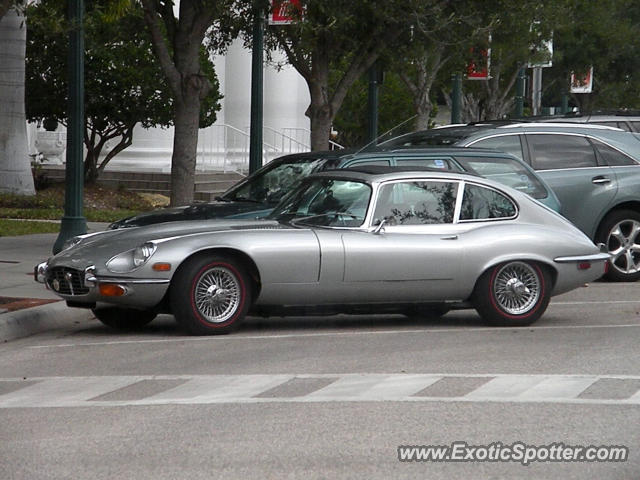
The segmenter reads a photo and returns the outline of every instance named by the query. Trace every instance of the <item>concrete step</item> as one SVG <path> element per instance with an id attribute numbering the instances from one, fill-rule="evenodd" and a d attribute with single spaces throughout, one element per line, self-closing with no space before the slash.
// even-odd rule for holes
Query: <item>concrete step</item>
<path id="1" fill-rule="evenodd" d="M 154 193 L 170 196 L 171 188 L 171 174 L 159 172 L 140 172 L 108 170 L 101 174 L 98 180 L 98 184 L 113 188 L 123 188 L 130 191 Z M 209 201 L 222 193 L 242 179 L 243 175 L 233 172 L 196 172 L 195 184 L 196 200 Z M 41 168 L 40 173 L 45 175 L 53 183 L 64 182 L 65 174 L 65 166 L 47 166 Z"/>

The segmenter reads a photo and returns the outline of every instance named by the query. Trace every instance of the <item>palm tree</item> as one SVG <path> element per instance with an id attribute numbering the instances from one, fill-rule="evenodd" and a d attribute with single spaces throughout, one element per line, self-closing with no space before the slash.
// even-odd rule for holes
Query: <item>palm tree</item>
<path id="1" fill-rule="evenodd" d="M 0 19 L 0 192 L 7 192 L 25 195 L 34 195 L 35 191 L 28 153 L 25 110 L 25 58 L 26 36 L 26 17 L 14 8 L 9 8 Z M 4 6 L 5 1 L 1 1 L 0 6 Z"/>

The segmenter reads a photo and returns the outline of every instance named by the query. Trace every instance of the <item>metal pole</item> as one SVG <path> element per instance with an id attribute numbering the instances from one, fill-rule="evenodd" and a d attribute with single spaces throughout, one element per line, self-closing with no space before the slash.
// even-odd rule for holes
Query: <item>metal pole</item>
<path id="1" fill-rule="evenodd" d="M 452 80 L 452 96 L 451 123 L 456 124 L 461 123 L 461 109 L 462 87 L 462 77 L 460 73 L 453 75 Z"/>
<path id="2" fill-rule="evenodd" d="M 520 67 L 518 74 L 516 86 L 515 109 L 514 113 L 516 117 L 524 117 L 524 105 L 525 83 L 525 69 Z"/>
<path id="3" fill-rule="evenodd" d="M 378 69 L 375 63 L 369 68 L 368 110 L 368 142 L 371 143 L 376 142 L 378 135 L 378 92 L 379 88 L 378 81 Z"/>
<path id="4" fill-rule="evenodd" d="M 561 104 L 561 114 L 566 114 L 569 112 L 568 101 L 568 95 L 565 91 L 562 95 Z"/>
<path id="5" fill-rule="evenodd" d="M 251 93 L 250 147 L 249 156 L 249 173 L 252 173 L 262 166 L 263 144 L 263 45 L 264 23 L 264 13 L 262 9 L 258 7 L 258 0 L 254 4 L 254 18 L 252 38 L 252 70 Z"/>
<path id="6" fill-rule="evenodd" d="M 542 67 L 533 67 L 532 89 L 533 87 L 532 96 L 532 112 L 534 116 L 540 115 L 541 113 L 542 82 Z"/>
<path id="7" fill-rule="evenodd" d="M 53 248 L 54 255 L 60 252 L 65 241 L 77 235 L 86 233 L 86 220 L 83 214 L 83 184 L 84 180 L 83 163 L 83 143 L 85 123 L 84 114 L 84 43 L 83 20 L 84 9 L 83 0 L 68 0 L 68 18 L 71 25 L 69 36 L 68 67 L 69 84 L 68 105 L 67 144 L 65 177 L 65 211 L 61 223 L 61 229 Z"/>

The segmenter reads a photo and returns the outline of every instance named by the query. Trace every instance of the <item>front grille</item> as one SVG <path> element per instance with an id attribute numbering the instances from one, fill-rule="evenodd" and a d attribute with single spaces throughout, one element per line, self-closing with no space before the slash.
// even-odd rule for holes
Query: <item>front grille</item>
<path id="1" fill-rule="evenodd" d="M 47 283 L 51 289 L 63 295 L 85 295 L 89 292 L 89 288 L 84 285 L 84 272 L 75 269 L 64 267 L 54 267 L 47 270 Z"/>

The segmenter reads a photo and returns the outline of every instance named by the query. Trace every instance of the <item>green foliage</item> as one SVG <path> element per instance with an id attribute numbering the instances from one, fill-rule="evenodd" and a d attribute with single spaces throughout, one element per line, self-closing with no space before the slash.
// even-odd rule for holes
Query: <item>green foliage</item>
<path id="1" fill-rule="evenodd" d="M 144 27 L 143 12 L 139 6 L 129 8 L 116 17 L 105 14 L 109 1 L 101 0 L 87 4 L 85 28 L 85 109 L 87 120 L 85 143 L 88 151 L 86 161 L 94 164 L 85 166 L 85 171 L 95 170 L 100 152 L 108 140 L 119 141 L 110 153 L 116 153 L 130 144 L 133 127 L 139 123 L 143 128 L 173 125 L 173 100 L 162 71 L 155 57 L 149 35 Z M 26 72 L 26 109 L 28 120 L 41 121 L 46 118 L 55 119 L 64 124 L 66 120 L 67 76 L 67 32 L 70 27 L 64 19 L 66 0 L 45 0 L 29 9 Z M 215 121 L 220 97 L 217 79 L 212 65 L 203 47 L 201 58 L 204 73 L 214 87 L 202 103 L 200 126 L 209 126 Z M 110 159 L 109 154 L 101 167 Z"/>
<path id="2" fill-rule="evenodd" d="M 354 84 L 334 121 L 334 127 L 338 132 L 336 142 L 346 147 L 358 148 L 368 143 L 368 113 L 367 109 L 368 95 L 368 78 L 365 74 Z M 403 134 L 412 130 L 414 124 L 410 121 L 398 128 L 394 128 L 414 115 L 412 100 L 409 93 L 397 74 L 392 71 L 384 74 L 383 84 L 379 88 L 379 99 L 378 128 L 379 136 L 393 128 L 392 136 Z"/>
<path id="3" fill-rule="evenodd" d="M 558 105 L 562 94 L 568 92 L 571 71 L 586 72 L 590 66 L 594 66 L 594 85 L 592 94 L 573 94 L 571 104 L 586 112 L 596 109 L 617 108 L 640 108 L 640 58 L 637 51 L 638 38 L 640 38 L 640 4 L 634 0 L 605 0 L 594 2 L 587 0 L 571 0 L 570 4 L 572 9 L 572 20 L 554 33 L 554 66 L 544 71 L 544 81 L 547 88 L 544 99 L 547 104 Z"/>
<path id="4" fill-rule="evenodd" d="M 36 221 L 8 220 L 0 218 L 0 236 L 16 236 L 33 234 L 52 233 L 58 233 L 60 228 L 59 223 Z"/>

